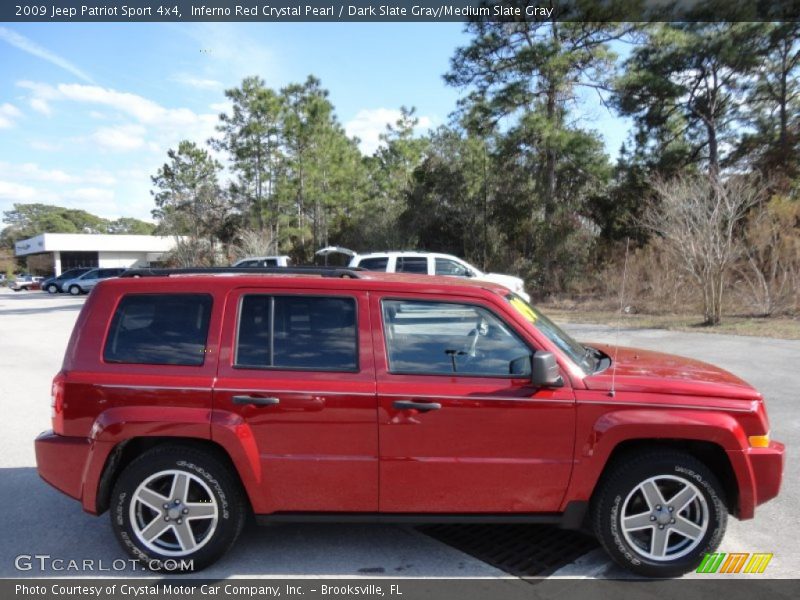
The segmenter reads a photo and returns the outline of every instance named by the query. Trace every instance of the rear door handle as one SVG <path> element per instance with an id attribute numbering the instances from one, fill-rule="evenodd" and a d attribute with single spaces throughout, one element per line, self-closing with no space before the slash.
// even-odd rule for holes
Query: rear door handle
<path id="1" fill-rule="evenodd" d="M 441 409 L 441 404 L 436 402 L 426 402 L 404 401 L 396 401 L 392 404 L 394 408 L 400 410 L 417 410 L 420 412 L 426 412 Z"/>
<path id="2" fill-rule="evenodd" d="M 277 405 L 280 403 L 280 399 L 275 397 L 259 397 L 243 395 L 244 396 L 233 396 L 232 400 L 234 404 L 241 405 L 247 405 L 266 406 Z"/>

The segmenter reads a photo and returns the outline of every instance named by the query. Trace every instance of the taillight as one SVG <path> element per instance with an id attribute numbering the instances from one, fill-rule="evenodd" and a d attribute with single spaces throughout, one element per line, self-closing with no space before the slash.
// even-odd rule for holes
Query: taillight
<path id="1" fill-rule="evenodd" d="M 52 410 L 51 414 L 53 431 L 57 434 L 63 434 L 64 428 L 64 382 L 65 378 L 63 373 L 59 373 L 53 379 L 51 387 L 51 406 Z"/>

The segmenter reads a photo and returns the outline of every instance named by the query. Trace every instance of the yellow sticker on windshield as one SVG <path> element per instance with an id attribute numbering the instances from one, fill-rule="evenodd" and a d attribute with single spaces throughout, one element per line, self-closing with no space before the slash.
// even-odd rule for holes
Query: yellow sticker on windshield
<path id="1" fill-rule="evenodd" d="M 527 320 L 532 324 L 535 324 L 538 318 L 538 317 L 534 310 L 521 299 L 516 297 L 512 297 L 509 301 L 516 310 Z"/>

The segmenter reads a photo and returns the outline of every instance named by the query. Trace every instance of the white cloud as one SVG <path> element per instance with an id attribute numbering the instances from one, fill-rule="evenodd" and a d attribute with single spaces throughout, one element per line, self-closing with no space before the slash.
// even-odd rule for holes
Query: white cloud
<path id="1" fill-rule="evenodd" d="M 353 119 L 344 124 L 347 135 L 351 137 L 358 137 L 360 141 L 359 145 L 362 152 L 367 155 L 373 154 L 381 144 L 380 135 L 386 132 L 388 124 L 394 125 L 402 115 L 401 110 L 384 108 L 363 109 L 358 112 Z M 432 119 L 426 116 L 418 116 L 417 130 L 430 128 L 433 123 Z"/>
<path id="2" fill-rule="evenodd" d="M 162 121 L 168 111 L 156 103 L 141 96 L 134 94 L 101 87 L 78 84 L 59 84 L 57 89 L 61 97 L 74 101 L 105 105 L 112 107 L 122 112 L 130 115 L 142 123 L 151 123 Z"/>
<path id="3" fill-rule="evenodd" d="M 15 106 L 9 103 L 0 104 L 0 129 L 13 127 L 15 119 L 21 116 L 23 114 Z"/>
<path id="4" fill-rule="evenodd" d="M 30 101 L 30 106 L 36 111 L 49 117 L 52 114 L 52 110 L 49 105 L 46 101 L 40 98 L 32 98 Z"/>
<path id="5" fill-rule="evenodd" d="M 137 149 L 141 147 L 145 144 L 144 134 L 145 130 L 143 127 L 135 125 L 125 125 L 116 127 L 106 127 L 98 129 L 90 138 L 101 147 L 116 151 L 128 151 Z"/>
<path id="6" fill-rule="evenodd" d="M 74 75 L 84 81 L 91 83 L 92 79 L 83 71 L 64 58 L 41 46 L 32 40 L 10 29 L 0 26 L 0 39 L 21 50 L 57 66 Z"/>
<path id="7" fill-rule="evenodd" d="M 108 203 L 113 202 L 115 194 L 113 190 L 103 188 L 87 187 L 85 188 L 80 188 L 68 191 L 63 194 L 65 198 L 83 203 Z"/>
<path id="8" fill-rule="evenodd" d="M 176 82 L 196 89 L 207 90 L 215 90 L 224 88 L 222 82 L 212 79 L 192 76 L 187 74 L 180 74 L 175 76 L 172 80 Z"/>
<path id="9" fill-rule="evenodd" d="M 37 196 L 36 189 L 30 186 L 23 185 L 12 182 L 0 180 L 0 199 L 6 199 L 14 201 L 25 201 L 33 199 Z"/>
<path id="10" fill-rule="evenodd" d="M 61 144 L 48 141 L 40 140 L 35 140 L 30 142 L 30 147 L 35 150 L 49 152 L 53 152 L 61 150 L 62 148 Z"/>
<path id="11" fill-rule="evenodd" d="M 60 169 L 45 169 L 34 163 L 12 163 L 0 161 L 0 176 L 7 180 L 26 181 L 32 181 L 40 183 L 71 184 L 87 184 L 108 186 L 116 183 L 116 178 L 107 171 L 96 169 L 87 170 L 81 174 L 68 173 Z"/>

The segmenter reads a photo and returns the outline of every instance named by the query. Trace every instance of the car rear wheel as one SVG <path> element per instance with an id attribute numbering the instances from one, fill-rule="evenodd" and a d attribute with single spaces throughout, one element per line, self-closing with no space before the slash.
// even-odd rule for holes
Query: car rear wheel
<path id="1" fill-rule="evenodd" d="M 55 294 L 59 291 L 57 286 L 54 284 L 49 284 L 46 289 L 46 291 L 50 294 Z"/>
<path id="2" fill-rule="evenodd" d="M 593 523 L 596 535 L 610 556 L 620 565 L 638 574 L 653 577 L 674 577 L 695 569 L 706 553 L 713 552 L 722 540 L 727 522 L 727 511 L 722 487 L 713 474 L 704 464 L 689 454 L 666 449 L 643 453 L 618 461 L 604 478 L 594 502 Z"/>
<path id="3" fill-rule="evenodd" d="M 68 290 L 70 294 L 75 296 L 80 295 L 82 291 L 80 287 L 76 285 L 71 285 Z"/>
<path id="4" fill-rule="evenodd" d="M 186 446 L 160 446 L 141 455 L 127 466 L 115 484 L 111 499 L 111 519 L 113 530 L 124 549 L 150 569 L 174 572 L 200 570 L 213 563 L 231 547 L 241 531 L 247 511 L 243 493 L 222 462 L 210 453 Z"/>

